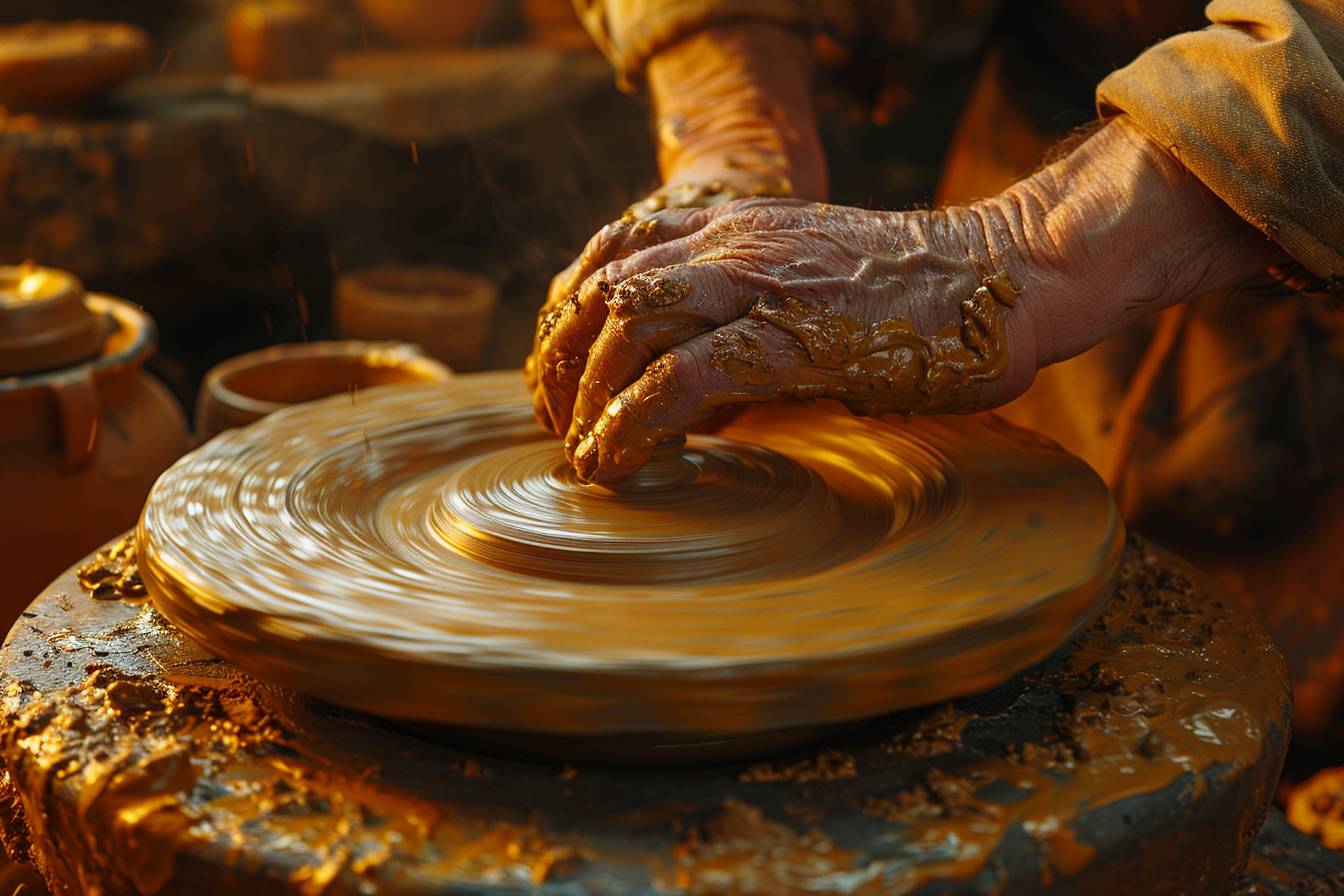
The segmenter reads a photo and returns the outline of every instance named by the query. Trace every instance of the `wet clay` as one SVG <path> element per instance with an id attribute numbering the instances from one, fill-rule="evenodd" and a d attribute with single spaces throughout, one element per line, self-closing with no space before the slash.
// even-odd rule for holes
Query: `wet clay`
<path id="1" fill-rule="evenodd" d="M 990 418 L 864 420 L 832 406 L 784 404 L 750 410 L 715 437 L 697 436 L 613 490 L 580 484 L 557 443 L 536 425 L 519 375 L 506 373 L 459 377 L 446 384 L 374 390 L 289 409 L 208 443 L 160 479 L 140 522 L 141 573 L 160 611 L 201 642 L 254 674 L 348 706 L 421 721 L 572 736 L 630 735 L 636 761 L 657 739 L 709 741 L 841 723 L 988 687 L 1053 650 L 1092 614 L 1111 589 L 1124 533 L 1108 493 L 1092 471 L 1041 438 Z"/>
<path id="2" fill-rule="evenodd" d="M 1232 600 L 1178 560 L 1131 540 L 1110 602 L 1057 653 L 994 689 L 956 701 L 885 717 L 819 748 L 762 762 L 643 771 L 519 763 L 472 755 L 394 723 L 348 712 L 257 682 L 191 644 L 146 601 L 95 601 L 71 571 L 29 608 L 1 651 L 0 754 L 4 770 L 0 819 L 8 847 L 33 856 L 61 892 L 418 894 L 538 888 L 542 894 L 955 894 L 1225 895 L 1236 880 L 1270 799 L 1285 747 L 1290 698 L 1282 661 L 1259 626 Z M 1260 853 L 1244 896 L 1287 893 L 1273 855 Z M 1306 862 L 1301 845 L 1289 843 L 1293 870 Z"/>
<path id="3" fill-rule="evenodd" d="M 976 385 L 1002 377 L 1007 365 L 1006 326 L 1001 308 L 1013 308 L 1020 294 L 1005 274 L 987 278 L 960 306 L 960 322 L 948 324 L 932 336 L 921 335 L 910 320 L 894 318 L 875 324 L 865 324 L 825 303 L 807 303 L 794 298 L 763 297 L 754 304 L 749 319 L 789 335 L 794 351 L 782 358 L 752 329 L 730 329 L 714 334 L 711 364 L 737 382 L 749 385 L 777 385 L 782 394 L 840 399 L 853 410 L 867 413 L 964 411 L 978 406 Z"/>
<path id="4" fill-rule="evenodd" d="M 77 573 L 80 584 L 96 599 L 142 598 L 148 595 L 139 573 L 137 550 L 133 535 L 114 541 L 110 546 L 98 551 L 90 562 L 78 568 Z"/>
<path id="5" fill-rule="evenodd" d="M 1257 838 L 1243 878 L 1232 891 L 1230 896 L 1334 896 L 1344 891 L 1344 855 L 1327 849 L 1313 839 L 1298 831 L 1277 811 L 1272 811 Z"/>

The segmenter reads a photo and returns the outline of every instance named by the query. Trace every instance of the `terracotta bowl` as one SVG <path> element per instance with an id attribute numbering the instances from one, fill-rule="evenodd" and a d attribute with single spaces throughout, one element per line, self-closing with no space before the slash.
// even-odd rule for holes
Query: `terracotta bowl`
<path id="1" fill-rule="evenodd" d="M 321 77 L 325 72 L 333 48 L 325 11 L 319 4 L 300 0 L 249 0 L 234 6 L 227 17 L 227 34 L 230 63 L 233 71 L 253 81 L 279 81 Z"/>
<path id="2" fill-rule="evenodd" d="M 195 417 L 195 434 L 203 441 L 227 429 L 244 426 L 282 408 L 338 394 L 385 385 L 447 381 L 452 375 L 449 369 L 421 352 L 417 346 L 394 342 L 332 341 L 281 345 L 237 356 L 215 366 L 207 373 L 198 396 Z"/>
<path id="3" fill-rule="evenodd" d="M 149 51 L 149 39 L 142 29 L 128 24 L 95 22 L 48 23 L 39 21 L 0 29 L 0 105 L 13 112 L 76 108 L 97 98 L 145 68 Z"/>
<path id="4" fill-rule="evenodd" d="M 370 0 L 356 0 L 359 11 L 379 32 L 403 44 L 421 47 L 444 47 L 467 44 L 475 33 L 490 6 L 490 0 Z"/>
<path id="5" fill-rule="evenodd" d="M 464 371 L 481 368 L 485 358 L 497 293 L 493 284 L 481 276 L 451 268 L 436 266 L 384 265 L 350 272 L 339 278 L 335 291 L 334 314 L 337 331 L 342 337 L 375 340 L 395 339 L 414 342 L 451 368 Z"/>

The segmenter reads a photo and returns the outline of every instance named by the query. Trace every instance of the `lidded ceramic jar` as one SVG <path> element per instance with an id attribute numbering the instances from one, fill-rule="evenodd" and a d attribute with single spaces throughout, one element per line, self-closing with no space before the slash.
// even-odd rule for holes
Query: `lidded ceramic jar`
<path id="1" fill-rule="evenodd" d="M 348 341 L 337 340 L 279 345 L 230 358 L 208 371 L 202 384 L 195 410 L 195 433 L 203 441 L 227 429 L 244 426 L 285 407 L 366 388 L 401 383 L 443 382 L 452 377 L 451 370 L 423 353 L 417 346 L 405 343 Z"/>
<path id="2" fill-rule="evenodd" d="M 86 293 L 79 280 L 64 272 L 29 264 L 0 267 L 0 571 L 0 615 L 7 627 L 36 592 L 71 562 L 135 523 L 144 500 L 157 476 L 190 447 L 185 417 L 169 390 L 141 369 L 157 346 L 157 331 L 146 313 L 122 299 Z"/>

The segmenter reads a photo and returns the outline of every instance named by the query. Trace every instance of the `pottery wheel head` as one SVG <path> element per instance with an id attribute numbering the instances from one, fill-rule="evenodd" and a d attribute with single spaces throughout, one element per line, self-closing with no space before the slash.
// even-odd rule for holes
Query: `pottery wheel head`
<path id="1" fill-rule="evenodd" d="M 692 447 L 678 441 L 661 448 L 644 468 L 613 490 L 579 483 L 558 445 L 549 439 L 506 448 L 462 464 L 440 490 L 429 517 L 434 532 L 457 553 L 493 567 L 545 579 L 638 586 L 653 583 L 709 586 L 730 581 L 793 577 L 826 570 L 863 553 L 892 525 L 893 508 L 877 490 L 837 494 L 815 470 L 762 447 L 702 438 Z"/>
<path id="2" fill-rule="evenodd" d="M 1093 472 L 1050 442 L 991 417 L 868 421 L 820 404 L 752 408 L 719 433 L 661 447 L 647 467 L 614 490 L 579 483 L 555 441 L 536 426 L 518 373 L 470 375 L 440 385 L 382 387 L 296 407 L 216 438 L 166 472 L 149 498 L 139 528 L 143 575 L 159 609 L 203 644 L 254 674 L 336 702 L 388 715 L 467 726 L 569 735 L 735 736 L 853 720 L 984 688 L 1048 654 L 1109 595 L 1124 535 L 1108 491 Z"/>

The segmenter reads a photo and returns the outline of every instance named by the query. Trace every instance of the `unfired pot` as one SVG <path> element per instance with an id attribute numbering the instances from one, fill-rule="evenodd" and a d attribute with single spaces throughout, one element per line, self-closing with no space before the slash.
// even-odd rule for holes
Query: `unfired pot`
<path id="1" fill-rule="evenodd" d="M 327 21 L 328 11 L 319 4 L 308 0 L 249 0 L 233 7 L 227 16 L 226 29 L 231 70 L 255 82 L 280 81 L 322 77 L 325 73 L 332 50 L 332 40 Z"/>
<path id="2" fill-rule="evenodd" d="M 383 265 L 349 272 L 340 277 L 335 288 L 334 315 L 337 331 L 344 337 L 362 339 L 394 339 L 414 342 L 456 371 L 479 369 L 485 360 L 497 292 L 492 282 L 478 275 L 448 267 L 423 265 Z"/>
<path id="3" fill-rule="evenodd" d="M 212 368 L 206 375 L 196 402 L 195 433 L 202 441 L 230 428 L 246 425 L 284 407 L 365 388 L 400 383 L 444 382 L 451 377 L 451 370 L 426 355 L 416 346 L 397 342 L 327 341 L 280 345 L 234 357 Z"/>
<path id="4" fill-rule="evenodd" d="M 141 369 L 156 347 L 157 335 L 152 320 L 135 306 L 113 297 L 86 294 L 79 281 L 67 274 L 31 266 L 0 268 L 0 570 L 0 614 L 8 626 L 37 589 L 70 561 L 133 524 L 156 477 L 189 447 L 186 419 L 167 389 Z"/>

